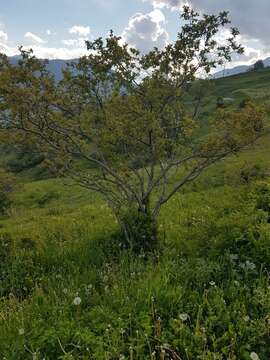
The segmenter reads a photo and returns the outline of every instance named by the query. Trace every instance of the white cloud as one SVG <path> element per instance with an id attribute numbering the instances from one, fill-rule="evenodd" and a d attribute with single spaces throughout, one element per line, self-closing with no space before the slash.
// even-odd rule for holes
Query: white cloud
<path id="1" fill-rule="evenodd" d="M 181 0 L 142 0 L 145 1 L 150 1 L 156 9 L 157 8 L 161 8 L 165 7 L 173 9 L 173 10 L 178 9 L 185 3 L 187 3 L 187 1 Z"/>
<path id="2" fill-rule="evenodd" d="M 40 44 L 44 44 L 47 42 L 45 41 L 38 36 L 30 32 L 26 32 L 28 33 L 25 33 L 24 37 L 27 39 L 28 39 L 34 42 L 35 43 Z"/>
<path id="3" fill-rule="evenodd" d="M 81 38 L 77 38 L 79 39 L 68 39 L 62 40 L 62 42 L 65 46 L 70 47 L 77 47 L 79 48 L 86 47 L 85 42 L 88 39 Z"/>
<path id="4" fill-rule="evenodd" d="M 35 56 L 42 59 L 57 59 L 68 60 L 78 58 L 86 54 L 87 54 L 87 52 L 86 48 L 81 48 L 53 47 L 47 47 L 39 45 L 36 45 L 32 46 L 25 47 L 23 48 L 27 49 L 31 48 L 33 51 Z"/>
<path id="5" fill-rule="evenodd" d="M 81 26 L 76 25 L 72 26 L 69 30 L 69 33 L 72 34 L 76 34 L 83 37 L 84 36 L 88 36 L 90 33 L 90 27 L 88 26 Z"/>
<path id="6" fill-rule="evenodd" d="M 47 29 L 46 32 L 46 34 L 50 36 L 52 33 L 50 29 Z"/>
<path id="7" fill-rule="evenodd" d="M 5 31 L 0 30 L 0 42 L 7 42 L 8 41 L 8 37 L 7 33 L 3 32 Z"/>
<path id="8" fill-rule="evenodd" d="M 122 36 L 125 41 L 130 45 L 137 48 L 144 53 L 150 50 L 154 47 L 163 48 L 167 44 L 169 36 L 167 32 L 163 26 L 165 22 L 165 18 L 164 15 L 160 9 L 156 9 L 148 14 L 137 13 L 130 18 L 128 25 L 123 32 Z"/>

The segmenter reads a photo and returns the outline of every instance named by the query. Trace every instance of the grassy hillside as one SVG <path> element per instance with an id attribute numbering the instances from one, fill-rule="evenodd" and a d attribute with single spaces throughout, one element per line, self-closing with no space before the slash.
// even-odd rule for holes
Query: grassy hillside
<path id="1" fill-rule="evenodd" d="M 216 89 L 217 94 L 221 96 L 230 96 L 246 90 L 248 94 L 254 94 L 258 99 L 261 95 L 266 96 L 269 91 L 270 72 L 270 68 L 266 68 L 258 71 L 253 71 L 241 74 L 228 77 L 221 78 L 213 81 L 215 83 Z"/>
<path id="2" fill-rule="evenodd" d="M 142 359 L 238 359 L 250 359 L 253 352 L 263 360 L 270 359 L 270 278 L 270 137 L 264 137 L 254 147 L 211 168 L 195 183 L 188 186 L 167 204 L 162 212 L 159 223 L 161 249 L 150 257 L 142 254 L 138 257 L 119 247 L 116 221 L 108 208 L 97 195 L 75 186 L 64 185 L 61 179 L 34 180 L 31 174 L 23 173 L 17 177 L 16 189 L 12 195 L 12 205 L 0 221 L 0 359 L 16 360 L 35 359 Z M 269 92 L 270 70 L 262 71 L 216 80 L 207 104 L 208 110 L 215 106 L 215 100 L 218 96 L 235 98 L 238 102 L 247 95 L 266 103 Z"/>

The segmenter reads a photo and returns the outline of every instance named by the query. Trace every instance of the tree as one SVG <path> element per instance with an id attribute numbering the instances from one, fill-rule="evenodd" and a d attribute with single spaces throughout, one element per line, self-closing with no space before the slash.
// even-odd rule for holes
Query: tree
<path id="1" fill-rule="evenodd" d="M 264 69 L 265 65 L 264 67 L 264 62 L 261 60 L 259 60 L 255 62 L 254 67 L 253 66 L 254 71 L 256 71 Z"/>
<path id="2" fill-rule="evenodd" d="M 22 132 L 35 139 L 40 149 L 51 159 L 61 164 L 62 171 L 82 186 L 101 194 L 107 201 L 117 218 L 125 237 L 125 241 L 137 251 L 141 249 L 151 250 L 157 241 L 157 218 L 162 206 L 186 184 L 194 180 L 209 166 L 231 154 L 236 153 L 259 137 L 263 127 L 263 112 L 253 104 L 233 112 L 228 109 L 219 109 L 209 120 L 209 130 L 207 136 L 201 130 L 205 124 L 200 115 L 205 81 L 197 79 L 197 74 L 209 74 L 212 69 L 231 59 L 232 52 L 243 53 L 243 48 L 236 41 L 238 30 L 231 27 L 231 36 L 221 46 L 216 39 L 218 31 L 229 24 L 227 11 L 216 15 L 200 15 L 188 7 L 184 7 L 181 17 L 185 23 L 174 42 L 162 50 L 155 48 L 145 55 L 123 43 L 122 39 L 111 32 L 108 38 L 86 43 L 89 54 L 70 64 L 64 72 L 64 78 L 58 85 L 46 69 L 46 62 L 36 59 L 31 52 L 21 51 L 22 59 L 17 66 L 11 66 L 5 56 L 1 55 L 0 70 L 0 108 L 2 129 L 17 140 Z"/>

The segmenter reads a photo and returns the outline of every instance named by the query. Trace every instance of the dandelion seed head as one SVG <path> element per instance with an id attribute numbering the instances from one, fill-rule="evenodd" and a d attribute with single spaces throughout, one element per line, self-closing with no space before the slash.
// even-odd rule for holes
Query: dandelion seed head
<path id="1" fill-rule="evenodd" d="M 180 320 L 184 322 L 188 320 L 189 316 L 188 314 L 184 313 L 183 313 L 179 315 Z"/>
<path id="2" fill-rule="evenodd" d="M 255 352 L 251 352 L 250 354 L 250 358 L 253 360 L 259 360 L 259 357 L 257 353 Z"/>
<path id="3" fill-rule="evenodd" d="M 73 303 L 73 304 L 77 306 L 80 305 L 82 300 L 80 300 L 82 299 L 78 296 L 74 298 Z"/>

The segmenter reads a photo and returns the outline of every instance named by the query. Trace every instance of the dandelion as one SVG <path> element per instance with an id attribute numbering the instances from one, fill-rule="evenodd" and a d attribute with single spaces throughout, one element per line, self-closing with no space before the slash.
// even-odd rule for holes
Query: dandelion
<path id="1" fill-rule="evenodd" d="M 79 306 L 80 305 L 82 300 L 80 300 L 82 299 L 78 296 L 74 298 L 73 303 L 74 305 Z"/>
<path id="2" fill-rule="evenodd" d="M 250 357 L 252 360 L 259 360 L 259 357 L 257 353 L 255 352 L 251 352 Z"/>
<path id="3" fill-rule="evenodd" d="M 183 313 L 179 315 L 180 320 L 184 322 L 188 320 L 189 316 L 188 314 L 184 313 Z"/>
<path id="4" fill-rule="evenodd" d="M 25 331 L 24 332 L 24 328 L 20 328 L 18 331 L 18 332 L 20 336 L 24 335 Z"/>

